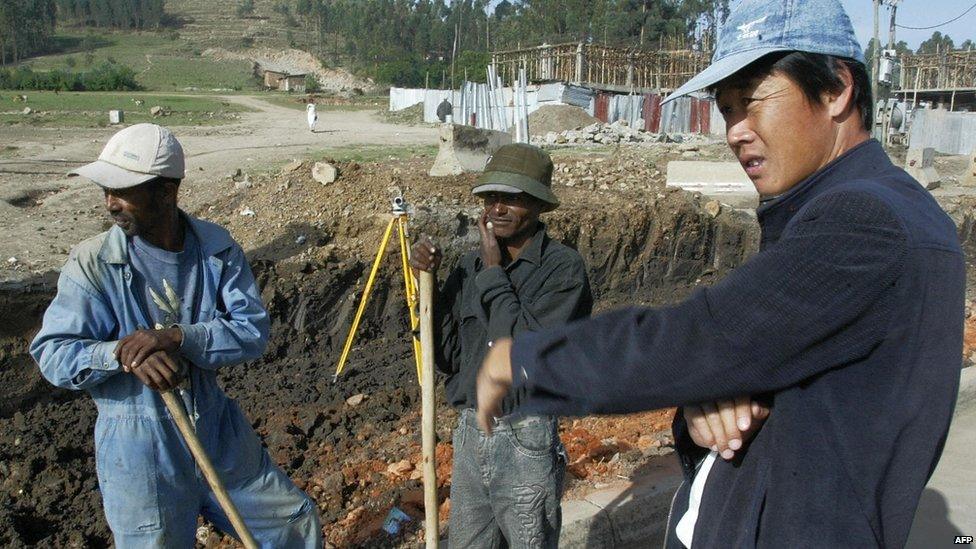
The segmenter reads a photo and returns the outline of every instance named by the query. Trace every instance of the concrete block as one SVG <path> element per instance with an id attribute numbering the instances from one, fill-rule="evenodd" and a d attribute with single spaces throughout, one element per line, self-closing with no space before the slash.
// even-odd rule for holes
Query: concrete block
<path id="1" fill-rule="evenodd" d="M 512 137 L 508 133 L 491 130 L 481 129 L 470 126 L 444 124 L 440 126 L 439 150 L 429 174 L 436 177 L 443 176 L 458 175 L 465 172 L 482 172 L 490 156 L 501 146 L 512 143 Z"/>
<path id="2" fill-rule="evenodd" d="M 976 186 L 976 147 L 971 153 L 970 152 L 968 166 L 961 183 L 966 186 Z"/>
<path id="3" fill-rule="evenodd" d="M 121 110 L 109 110 L 109 120 L 110 124 L 120 124 L 124 122 L 124 112 Z"/>
<path id="4" fill-rule="evenodd" d="M 572 549 L 590 549 L 611 548 L 615 546 L 615 537 L 609 517 L 602 509 L 585 500 L 575 500 L 562 503 L 562 526 L 558 547 Z"/>
<path id="5" fill-rule="evenodd" d="M 589 494 L 585 499 L 602 509 L 609 517 L 615 536 L 615 548 L 657 547 L 662 545 L 666 534 L 667 518 L 673 496 L 683 478 L 677 460 L 672 456 L 649 465 L 631 481 Z"/>
<path id="6" fill-rule="evenodd" d="M 934 166 L 934 159 L 935 149 L 930 147 L 924 148 L 910 148 L 906 156 L 905 171 L 914 178 L 924 187 L 930 190 L 938 188 L 940 184 L 940 178 Z"/>
<path id="7" fill-rule="evenodd" d="M 921 496 L 910 534 L 905 546 L 909 549 L 922 549 L 960 547 L 951 543 L 957 535 L 972 535 L 976 521 L 976 477 L 972 472 L 972 448 L 976 446 L 976 366 L 962 369 L 960 380 L 960 390 L 953 418 L 939 463 Z"/>
<path id="8" fill-rule="evenodd" d="M 738 162 L 680 161 L 670 161 L 667 168 L 667 187 L 677 187 L 690 191 L 697 191 L 707 196 L 731 194 L 738 194 L 757 195 L 754 185 Z"/>

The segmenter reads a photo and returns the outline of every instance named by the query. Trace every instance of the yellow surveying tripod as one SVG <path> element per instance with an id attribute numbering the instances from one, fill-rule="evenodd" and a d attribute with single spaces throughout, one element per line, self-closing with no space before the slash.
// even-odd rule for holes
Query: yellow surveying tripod
<path id="1" fill-rule="evenodd" d="M 402 196 L 392 198 L 391 211 L 392 217 L 387 226 L 378 251 L 375 258 L 362 296 L 344 345 L 333 380 L 334 383 L 343 370 L 354 341 L 356 332 L 363 314 L 381 263 L 395 228 L 397 229 L 405 287 L 405 292 L 410 318 L 410 322 L 418 382 L 422 379 L 421 347 L 419 339 L 418 286 L 409 264 L 409 244 L 407 204 Z"/>

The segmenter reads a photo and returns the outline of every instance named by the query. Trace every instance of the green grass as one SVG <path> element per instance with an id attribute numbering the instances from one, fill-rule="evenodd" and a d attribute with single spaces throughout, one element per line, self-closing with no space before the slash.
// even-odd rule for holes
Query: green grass
<path id="1" fill-rule="evenodd" d="M 194 125 L 217 125 L 235 121 L 237 113 L 249 111 L 246 107 L 224 101 L 216 97 L 201 95 L 185 95 L 181 96 L 132 92 L 63 92 L 59 94 L 52 92 L 12 92 L 0 91 L 0 125 L 22 124 L 35 126 L 86 127 L 108 126 L 108 110 L 119 109 L 124 111 L 126 124 L 152 121 L 169 126 Z M 157 105 L 162 107 L 169 115 L 155 118 L 149 114 L 150 108 Z M 13 102 L 14 93 L 28 95 L 28 103 Z M 27 105 L 37 113 L 27 115 L 20 113 Z M 144 101 L 141 106 L 136 104 L 136 100 Z"/>
<path id="2" fill-rule="evenodd" d="M 219 61 L 200 55 L 200 50 L 181 38 L 173 39 L 174 34 L 165 32 L 111 33 L 88 34 L 65 32 L 57 35 L 66 50 L 60 53 L 33 58 L 25 62 L 35 70 L 48 70 L 58 68 L 76 71 L 82 71 L 103 61 L 111 59 L 130 67 L 137 73 L 137 82 L 147 90 L 160 91 L 181 91 L 191 88 L 203 90 L 239 90 L 252 91 L 258 89 L 259 82 L 253 75 L 251 64 L 246 61 Z M 81 40 L 89 36 L 95 45 L 89 61 L 89 54 L 78 50 Z"/>
<path id="3" fill-rule="evenodd" d="M 436 145 L 411 145 L 397 146 L 375 145 L 359 145 L 338 147 L 312 152 L 308 156 L 311 160 L 316 161 L 328 159 L 339 161 L 374 162 L 390 160 L 414 158 L 423 155 L 430 157 L 436 156 L 438 148 Z"/>

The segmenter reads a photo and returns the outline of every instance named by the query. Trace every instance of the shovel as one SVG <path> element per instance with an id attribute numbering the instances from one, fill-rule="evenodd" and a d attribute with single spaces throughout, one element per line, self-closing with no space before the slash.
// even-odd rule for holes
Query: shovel
<path id="1" fill-rule="evenodd" d="M 171 389 L 161 393 L 165 404 L 197 463 L 214 493 L 222 509 L 231 523 L 244 546 L 248 549 L 258 549 L 259 546 L 249 531 L 240 514 L 230 497 L 224 485 L 195 432 L 181 401 Z"/>
<path id="2" fill-rule="evenodd" d="M 258 549 L 259 546 L 248 529 L 244 521 L 228 493 L 218 473 L 202 445 L 191 423 L 181 400 L 172 389 L 160 393 L 167 408 L 198 466 L 201 470 L 215 495 L 221 507 L 246 549 Z M 163 325 L 157 324 L 155 329 L 162 329 Z"/>

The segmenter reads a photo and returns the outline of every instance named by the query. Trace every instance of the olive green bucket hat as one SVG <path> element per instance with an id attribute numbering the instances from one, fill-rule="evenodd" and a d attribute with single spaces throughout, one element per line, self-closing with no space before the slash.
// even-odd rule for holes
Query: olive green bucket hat
<path id="1" fill-rule="evenodd" d="M 553 163 L 548 153 L 535 146 L 520 143 L 501 146 L 489 159 L 484 172 L 478 179 L 472 191 L 476 195 L 489 192 L 518 193 L 526 193 L 548 204 L 547 211 L 555 209 L 560 203 L 552 192 L 551 185 Z"/>

